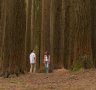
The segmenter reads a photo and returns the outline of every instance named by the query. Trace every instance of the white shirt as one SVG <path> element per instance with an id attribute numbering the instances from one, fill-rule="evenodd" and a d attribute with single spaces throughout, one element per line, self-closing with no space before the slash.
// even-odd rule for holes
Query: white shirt
<path id="1" fill-rule="evenodd" d="M 46 54 L 45 57 L 45 61 L 48 61 L 48 58 Z"/>
<path id="2" fill-rule="evenodd" d="M 44 55 L 44 61 L 46 61 L 50 62 L 50 56 Z"/>
<path id="3" fill-rule="evenodd" d="M 36 59 L 36 57 L 35 53 L 32 52 L 30 55 L 30 64 L 34 64 Z"/>

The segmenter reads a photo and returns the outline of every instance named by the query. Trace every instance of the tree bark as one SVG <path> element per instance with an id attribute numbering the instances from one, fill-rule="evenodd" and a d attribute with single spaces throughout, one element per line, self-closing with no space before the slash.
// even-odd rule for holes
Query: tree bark
<path id="1" fill-rule="evenodd" d="M 96 11 L 95 13 L 96 9 L 96 1 L 92 0 L 91 3 L 91 10 L 92 22 L 91 20 L 92 24 L 92 45 L 93 59 L 94 65 L 96 68 Z"/>
<path id="2" fill-rule="evenodd" d="M 40 51 L 41 49 L 40 56 L 40 68 L 43 69 L 43 62 L 44 52 L 47 51 L 49 52 L 50 50 L 50 0 L 42 0 L 42 19 L 41 32 L 41 44 Z"/>
<path id="3" fill-rule="evenodd" d="M 34 26 L 34 49 L 36 54 L 37 62 L 37 72 L 40 67 L 40 43 L 41 37 L 40 39 L 41 35 L 41 0 L 35 0 L 35 7 L 34 5 L 35 10 L 34 15 L 35 13 Z"/>
<path id="4" fill-rule="evenodd" d="M 54 38 L 54 33 L 55 29 L 54 31 L 55 21 L 54 23 L 55 19 L 55 11 L 54 13 L 55 9 L 55 5 L 54 4 L 55 0 L 51 0 L 50 9 L 50 70 L 53 71 L 54 67 L 54 62 L 53 64 L 54 57 L 53 59 L 54 55 L 53 50 L 54 50 L 54 46 L 53 42 Z"/>
<path id="5" fill-rule="evenodd" d="M 67 64 L 63 61 L 65 61 L 64 59 L 64 55 L 65 49 L 64 48 L 66 41 L 64 44 L 65 31 L 66 30 L 65 27 L 65 22 L 66 12 L 65 14 L 66 8 L 66 1 L 64 0 L 62 0 L 62 11 L 61 15 L 62 13 L 61 24 L 61 44 L 60 42 L 61 46 L 60 52 L 62 53 L 60 53 L 61 57 L 60 60 L 61 58 L 62 65 L 65 69 L 65 64 Z"/>
<path id="6" fill-rule="evenodd" d="M 3 44 L 4 51 L 2 63 L 2 75 L 5 75 L 3 76 L 8 77 L 10 74 L 15 73 L 17 76 L 19 72 L 23 72 L 27 69 L 25 69 L 26 65 L 25 56 L 25 38 L 26 26 L 26 22 L 25 7 L 25 2 L 24 0 L 22 1 L 23 0 L 15 1 L 11 0 L 7 0 L 3 3 L 5 4 L 7 4 L 3 6 L 7 8 L 4 9 L 6 9 L 5 11 L 6 19 L 4 23 L 4 32 L 5 32 L 3 36 L 3 42 L 4 46 Z"/>
<path id="7" fill-rule="evenodd" d="M 31 49 L 34 49 L 34 33 L 35 29 L 34 31 L 35 27 L 35 0 L 32 0 L 32 4 L 31 13 Z"/>
<path id="8" fill-rule="evenodd" d="M 31 16 L 32 4 L 32 0 L 26 0 L 26 27 L 25 40 L 25 51 L 26 49 L 25 53 L 26 57 L 27 68 L 28 66 L 27 71 L 31 70 L 30 69 L 30 64 L 29 57 L 31 49 Z"/>
<path id="9" fill-rule="evenodd" d="M 2 70 L 2 63 L 4 51 L 4 46 L 5 34 L 6 20 L 6 7 L 5 0 L 1 0 L 1 4 L 0 2 L 1 6 L 0 4 L 1 7 L 0 14 L 1 12 L 0 16 L 1 14 L 0 19 L 0 46 L 1 44 L 0 49 L 0 70 Z"/>
<path id="10" fill-rule="evenodd" d="M 69 9 L 70 9 L 70 3 L 69 3 L 69 0 L 62 0 L 62 2 L 63 4 L 62 4 L 62 7 L 64 9 L 62 12 L 63 13 L 63 15 L 65 15 L 65 19 L 64 16 L 62 16 L 62 20 L 64 20 L 62 21 L 63 23 L 62 27 L 64 28 L 65 27 L 65 30 L 64 30 L 64 68 L 68 68 L 69 66 L 68 66 L 68 55 L 69 55 L 69 22 L 70 22 L 70 18 L 69 18 Z M 66 22 L 64 23 L 64 22 Z M 65 25 L 63 26 L 63 25 Z M 65 8 L 65 9 L 64 8 Z M 65 11 L 64 11 L 65 10 Z M 64 13 L 65 13 L 65 14 Z M 64 19 L 63 18 L 64 18 Z"/>
<path id="11" fill-rule="evenodd" d="M 92 29 L 91 24 L 91 13 L 90 0 L 85 1 L 83 0 L 70 0 L 70 24 L 69 28 L 70 32 L 69 44 L 70 42 L 69 48 L 70 52 L 69 53 L 69 66 L 73 65 L 78 64 L 80 65 L 81 63 L 81 67 L 87 68 L 91 68 L 93 66 L 92 55 L 92 48 L 91 44 L 92 40 L 91 42 L 92 35 L 91 37 L 92 33 L 91 35 L 92 32 L 91 27 Z"/>

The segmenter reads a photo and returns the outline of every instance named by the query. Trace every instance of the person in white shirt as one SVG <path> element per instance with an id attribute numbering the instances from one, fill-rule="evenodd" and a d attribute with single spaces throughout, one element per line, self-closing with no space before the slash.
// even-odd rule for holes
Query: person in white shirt
<path id="1" fill-rule="evenodd" d="M 36 72 L 36 56 L 33 49 L 32 51 L 31 49 L 30 58 L 29 56 L 30 60 L 30 73 L 35 72 Z"/>
<path id="2" fill-rule="evenodd" d="M 44 55 L 44 59 L 45 71 L 47 74 L 49 72 L 49 68 L 50 60 L 50 56 L 48 52 L 46 51 Z"/>

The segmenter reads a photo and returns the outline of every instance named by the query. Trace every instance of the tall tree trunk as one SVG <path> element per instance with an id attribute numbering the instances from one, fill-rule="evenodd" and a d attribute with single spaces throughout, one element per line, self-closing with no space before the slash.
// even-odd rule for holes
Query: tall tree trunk
<path id="1" fill-rule="evenodd" d="M 61 44 L 60 42 L 61 46 L 60 52 L 62 53 L 60 53 L 61 57 L 62 58 L 60 58 L 63 66 L 64 68 L 66 63 L 64 61 L 64 55 L 65 49 L 64 48 L 66 41 L 64 44 L 64 37 L 66 36 L 64 36 L 66 28 L 65 30 L 65 15 L 66 5 L 66 1 L 64 0 L 62 0 L 62 12 L 61 25 L 61 31 L 62 29 L 61 34 Z"/>
<path id="2" fill-rule="evenodd" d="M 70 29 L 69 29 L 69 22 L 70 22 L 70 18 L 69 18 L 69 9 L 70 9 L 70 3 L 69 3 L 69 0 L 62 0 L 62 1 L 64 4 L 62 4 L 62 8 L 65 8 L 65 12 L 64 12 L 64 10 L 62 12 L 64 14 L 65 13 L 65 24 L 64 24 L 65 25 L 65 30 L 64 30 L 64 67 L 67 68 L 70 66 L 68 64 L 69 61 L 68 61 L 68 55 L 69 55 L 69 31 Z M 63 22 L 64 22 L 64 19 L 63 19 Z M 63 27 L 63 24 L 62 27 Z M 64 6 L 65 6 L 65 7 Z M 64 18 L 64 17 L 63 18 Z"/>
<path id="3" fill-rule="evenodd" d="M 54 62 L 53 64 L 54 57 L 53 59 L 54 55 L 53 51 L 54 49 L 54 47 L 53 44 L 54 46 L 53 41 L 54 37 L 54 33 L 55 29 L 54 31 L 55 21 L 54 23 L 55 19 L 55 11 L 54 13 L 55 9 L 55 3 L 54 5 L 55 0 L 51 0 L 50 7 L 50 70 L 52 71 L 54 68 Z"/>
<path id="4" fill-rule="evenodd" d="M 43 66 L 42 68 L 43 64 L 42 65 L 43 61 L 44 53 L 47 49 L 48 53 L 50 50 L 50 0 L 42 0 L 42 20 L 41 33 L 41 46 L 40 59 L 41 60 L 40 63 L 40 67 L 42 70 Z"/>
<path id="5" fill-rule="evenodd" d="M 65 24 L 65 0 L 61 0 L 59 5 L 60 11 L 59 10 L 60 16 L 59 15 L 60 21 L 60 30 L 61 28 L 60 33 L 60 68 L 64 68 L 64 38 Z"/>
<path id="6" fill-rule="evenodd" d="M 2 71 L 4 76 L 7 77 L 10 75 L 8 74 L 16 73 L 17 76 L 19 72 L 24 72 L 26 70 L 25 66 L 26 68 L 25 53 L 25 38 L 26 26 L 26 22 L 25 7 L 25 1 L 23 0 L 15 1 L 11 0 L 7 0 L 4 2 L 6 9 L 5 7 L 6 11 L 5 9 L 6 13 L 5 14 L 6 19 L 4 23 L 5 24 L 6 22 L 6 25 L 4 25 L 4 30 L 5 32 L 3 38 L 4 36 L 3 40 L 4 38 L 4 43 L 3 47 L 4 49 L 3 53 L 4 51 L 2 66 L 3 64 L 2 68 Z"/>
<path id="7" fill-rule="evenodd" d="M 32 4 L 32 0 L 26 0 L 26 29 L 25 42 L 25 47 L 26 51 L 25 52 L 26 58 L 27 68 L 28 66 L 27 70 L 29 71 L 30 67 L 29 54 L 30 56 L 31 46 L 31 14 Z"/>
<path id="8" fill-rule="evenodd" d="M 36 54 L 37 62 L 37 72 L 40 67 L 40 43 L 41 37 L 40 39 L 41 35 L 40 37 L 41 33 L 41 0 L 35 0 L 35 4 L 34 8 L 35 8 L 34 14 L 35 14 L 34 27 L 34 49 Z"/>
<path id="9" fill-rule="evenodd" d="M 4 51 L 3 53 L 4 49 L 4 46 L 5 34 L 6 20 L 6 7 L 5 0 L 1 0 L 1 1 L 0 5 L 1 3 L 0 8 L 1 6 L 0 11 L 0 46 L 1 44 L 0 49 L 0 69 L 2 69 L 2 63 L 3 57 Z"/>
<path id="10" fill-rule="evenodd" d="M 69 45 L 70 43 L 69 48 L 70 49 L 69 56 L 69 66 L 73 65 L 74 67 L 76 64 L 77 68 L 78 66 L 86 68 L 89 68 L 93 66 L 92 55 L 91 36 L 92 38 L 91 34 L 92 36 L 91 32 L 92 34 L 91 25 L 91 13 L 90 0 L 85 1 L 83 0 L 70 0 L 70 23 L 69 30 L 70 30 L 69 34 L 70 32 Z"/>
<path id="11" fill-rule="evenodd" d="M 62 36 L 61 34 L 62 32 L 62 26 L 61 25 L 62 21 L 61 23 L 62 15 L 62 0 L 57 1 L 59 0 L 55 0 L 54 5 L 55 3 L 55 25 L 54 30 L 55 28 L 54 35 L 54 63 L 53 61 L 54 65 L 54 68 L 62 68 L 63 66 L 62 59 L 61 61 L 62 55 L 61 57 L 62 50 L 61 49 L 62 43 L 61 45 L 62 38 L 61 40 Z"/>
<path id="12" fill-rule="evenodd" d="M 11 13 L 13 13 L 12 8 L 14 7 L 12 5 L 14 5 L 13 2 L 11 2 L 11 0 L 8 1 L 7 0 L 4 0 L 4 8 L 6 9 L 4 11 L 6 12 L 4 14 L 5 14 L 5 18 L 6 20 L 4 20 L 4 34 L 3 34 L 3 43 L 2 44 L 3 44 L 3 49 L 4 51 L 3 51 L 2 71 L 5 74 L 5 72 L 7 72 L 9 70 L 10 54 L 11 54 L 11 49 L 10 49 L 10 46 L 11 46 L 11 41 L 10 41 L 10 38 L 11 38 L 11 30 L 12 30 L 13 22 L 12 21 L 13 18 L 12 18 L 12 14 Z M 11 26 L 11 23 L 12 23 L 12 26 Z M 10 12 L 12 12 L 10 13 Z M 10 8 L 10 9 L 9 8 Z M 11 48 L 12 48 L 12 47 Z"/>
<path id="13" fill-rule="evenodd" d="M 35 29 L 34 31 L 35 27 L 35 0 L 32 0 L 32 4 L 31 13 L 31 49 L 34 49 L 34 33 Z M 30 3 L 31 3 L 31 2 L 30 1 Z"/>
<path id="14" fill-rule="evenodd" d="M 96 68 L 96 11 L 95 13 L 96 9 L 96 1 L 92 0 L 91 3 L 91 10 L 92 22 L 92 47 L 93 57 L 93 61 Z"/>

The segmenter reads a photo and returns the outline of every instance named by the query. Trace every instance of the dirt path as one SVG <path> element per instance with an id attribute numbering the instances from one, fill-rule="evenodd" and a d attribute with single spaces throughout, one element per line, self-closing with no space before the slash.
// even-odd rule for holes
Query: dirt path
<path id="1" fill-rule="evenodd" d="M 96 70 L 88 70 L 76 72 L 73 72 L 62 69 L 58 70 L 57 70 L 52 73 L 49 74 L 41 73 L 30 74 L 28 73 L 24 75 L 20 75 L 19 77 L 15 77 L 7 78 L 5 79 L 1 77 L 0 80 L 0 90 L 96 90 Z"/>

